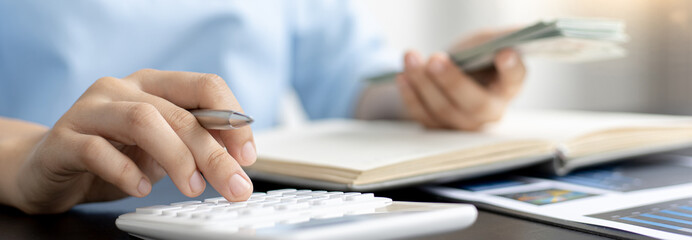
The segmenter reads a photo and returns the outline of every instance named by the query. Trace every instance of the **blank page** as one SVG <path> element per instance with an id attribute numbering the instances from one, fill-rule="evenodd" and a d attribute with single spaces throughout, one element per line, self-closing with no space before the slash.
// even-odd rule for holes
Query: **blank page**
<path id="1" fill-rule="evenodd" d="M 256 143 L 260 158 L 283 161 L 332 166 L 356 170 L 366 170 L 401 162 L 477 146 L 506 141 L 514 137 L 496 136 L 479 133 L 472 133 L 456 131 L 434 130 L 427 130 L 415 123 L 403 122 L 343 120 L 329 120 L 309 124 L 304 128 L 280 130 L 256 134 Z"/>

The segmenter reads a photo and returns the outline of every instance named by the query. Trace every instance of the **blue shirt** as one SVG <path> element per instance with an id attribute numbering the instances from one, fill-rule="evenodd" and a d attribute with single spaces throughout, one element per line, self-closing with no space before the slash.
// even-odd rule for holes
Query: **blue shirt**
<path id="1" fill-rule="evenodd" d="M 213 73 L 224 78 L 247 114 L 254 116 L 256 120 L 255 129 L 276 125 L 281 99 L 291 87 L 295 89 L 310 119 L 351 116 L 362 88 L 362 79 L 382 72 L 398 69 L 398 56 L 387 49 L 370 22 L 363 20 L 359 11 L 348 1 L 255 0 L 251 1 L 217 0 L 72 0 L 56 1 L 34 0 L 0 0 L 0 116 L 21 119 L 51 126 L 65 113 L 79 96 L 97 79 L 105 76 L 124 77 L 142 68 Z"/>

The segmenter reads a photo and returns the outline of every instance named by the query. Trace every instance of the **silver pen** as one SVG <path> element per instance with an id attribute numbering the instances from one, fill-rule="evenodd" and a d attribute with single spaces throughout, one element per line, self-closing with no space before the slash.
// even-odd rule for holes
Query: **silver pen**
<path id="1" fill-rule="evenodd" d="M 190 110 L 190 111 L 197 119 L 200 124 L 206 129 L 223 130 L 236 129 L 244 126 L 249 125 L 255 121 L 250 116 L 237 112 L 230 110 L 220 110 L 200 109 Z"/>

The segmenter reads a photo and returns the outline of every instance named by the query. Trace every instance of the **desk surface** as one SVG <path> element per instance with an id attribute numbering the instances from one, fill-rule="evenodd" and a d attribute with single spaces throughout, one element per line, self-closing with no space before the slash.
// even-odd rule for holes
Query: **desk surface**
<path id="1" fill-rule="evenodd" d="M 72 239 L 132 239 L 129 235 L 117 229 L 114 223 L 116 218 L 121 214 L 132 211 L 137 207 L 183 201 L 189 199 L 177 191 L 170 179 L 166 178 L 155 185 L 152 194 L 144 199 L 130 198 L 112 202 L 84 204 L 78 206 L 64 214 L 36 216 L 28 216 L 13 208 L 0 206 L 0 238 L 7 239 L 53 239 L 57 238 Z M 478 219 L 472 227 L 463 230 L 430 236 L 426 236 L 425 239 L 457 239 L 461 238 L 480 239 L 603 239 L 603 237 L 550 225 L 529 221 L 480 210 Z M 377 195 L 390 197 L 396 200 L 421 201 L 441 201 L 434 196 L 424 193 L 414 188 L 410 188 L 376 193 Z M 287 187 L 265 182 L 255 182 L 255 191 L 263 191 Z M 216 197 L 217 193 L 210 188 L 198 198 Z"/>
<path id="2" fill-rule="evenodd" d="M 0 239 L 133 239 L 128 234 L 119 230 L 115 225 L 115 219 L 121 214 L 133 211 L 137 207 L 154 205 L 189 200 L 177 190 L 169 178 L 165 178 L 156 184 L 149 196 L 144 198 L 128 198 L 114 202 L 82 204 L 63 214 L 36 216 L 28 216 L 15 209 L 0 205 Z M 542 223 L 508 216 L 484 210 L 479 210 L 479 215 L 474 225 L 467 229 L 424 237 L 424 239 L 458 239 L 462 238 L 471 239 L 608 239 L 601 236 Z M 414 188 L 405 188 L 396 190 L 377 192 L 376 195 L 388 197 L 401 201 L 414 201 L 439 202 L 443 200 Z M 254 181 L 255 191 L 264 191 L 289 187 L 266 182 Z M 218 193 L 209 187 L 198 199 L 217 197 Z M 688 155 L 692 155 L 692 149 L 686 149 L 674 153 Z"/>

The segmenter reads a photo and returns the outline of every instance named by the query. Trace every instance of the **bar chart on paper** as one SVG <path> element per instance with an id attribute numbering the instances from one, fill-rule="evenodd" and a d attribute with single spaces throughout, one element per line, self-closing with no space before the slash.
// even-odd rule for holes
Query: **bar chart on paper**
<path id="1" fill-rule="evenodd" d="M 596 214 L 588 216 L 592 217 L 612 221 L 629 224 L 662 231 L 689 236 L 692 236 L 692 198 L 682 199 L 632 208 Z"/>
<path id="2" fill-rule="evenodd" d="M 628 192 L 674 185 L 683 184 L 692 182 L 692 175 L 689 174 L 692 168 L 688 166 L 666 165 L 646 162 L 644 163 L 616 164 L 577 171 L 565 176 L 553 177 L 553 180 L 579 185 L 621 192 Z"/>
<path id="3" fill-rule="evenodd" d="M 539 172 L 534 175 L 497 177 L 451 183 L 438 187 L 429 187 L 434 193 L 454 199 L 477 202 L 498 207 L 511 213 L 516 212 L 527 213 L 528 216 L 540 216 L 564 220 L 564 225 L 618 238 L 636 238 L 640 235 L 660 239 L 677 239 L 692 240 L 692 156 L 661 155 L 657 157 L 647 157 L 627 162 L 623 162 L 578 170 L 564 176 L 541 175 Z M 572 223 L 580 223 L 599 227 L 594 228 Z"/>

